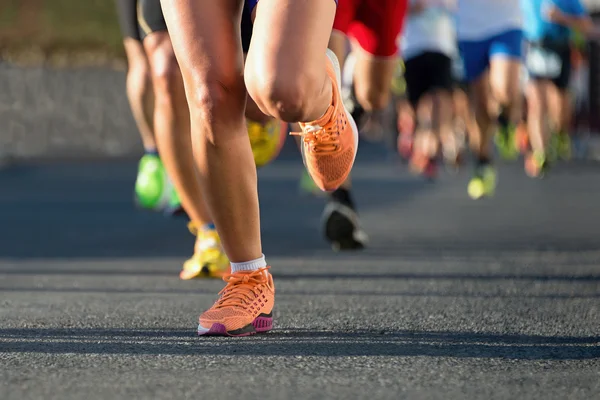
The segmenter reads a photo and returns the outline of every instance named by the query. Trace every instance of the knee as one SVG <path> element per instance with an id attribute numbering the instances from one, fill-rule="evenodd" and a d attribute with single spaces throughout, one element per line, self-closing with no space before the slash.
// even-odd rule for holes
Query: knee
<path id="1" fill-rule="evenodd" d="M 520 84 L 516 84 L 513 82 L 508 82 L 502 85 L 498 85 L 493 91 L 493 95 L 496 100 L 500 105 L 505 106 L 514 106 L 520 104 L 521 88 Z"/>
<path id="2" fill-rule="evenodd" d="M 211 76 L 196 76 L 191 79 L 192 84 L 188 92 L 188 102 L 193 123 L 206 127 L 202 139 L 211 146 L 219 146 L 233 135 L 240 132 L 235 129 L 226 128 L 238 123 L 243 125 L 246 96 L 242 75 L 227 77 L 221 75 Z"/>
<path id="3" fill-rule="evenodd" d="M 156 32 L 149 36 L 144 41 L 144 47 L 148 55 L 150 65 L 152 81 L 154 88 L 155 97 L 157 102 L 171 102 L 175 92 L 182 83 L 178 64 L 175 57 L 171 42 L 166 32 Z"/>
<path id="4" fill-rule="evenodd" d="M 127 95 L 132 100 L 141 101 L 151 89 L 151 80 L 150 69 L 146 59 L 142 59 L 130 64 L 127 71 L 126 84 Z"/>
<path id="5" fill-rule="evenodd" d="M 274 68 L 268 73 L 261 73 L 251 66 L 247 66 L 246 73 L 246 84 L 249 94 L 263 112 L 284 121 L 289 122 L 306 121 L 307 117 L 309 101 L 308 96 L 315 91 L 319 90 L 316 86 L 317 81 L 322 83 L 317 74 L 297 73 L 294 70 L 282 68 Z"/>
<path id="6" fill-rule="evenodd" d="M 160 52 L 153 55 L 152 64 L 152 79 L 156 101 L 161 104 L 165 102 L 172 103 L 175 96 L 176 91 L 179 90 L 182 83 L 180 76 L 179 68 L 174 55 L 166 53 Z"/>

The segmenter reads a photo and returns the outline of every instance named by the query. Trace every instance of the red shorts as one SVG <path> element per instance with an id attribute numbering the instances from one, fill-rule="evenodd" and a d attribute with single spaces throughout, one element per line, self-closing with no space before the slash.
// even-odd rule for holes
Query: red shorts
<path id="1" fill-rule="evenodd" d="M 407 9 L 408 0 L 338 0 L 338 4 L 333 29 L 341 32 L 353 40 L 365 51 L 373 56 L 382 57 L 396 56 L 398 51 L 397 42 L 398 37 L 402 30 Z"/>

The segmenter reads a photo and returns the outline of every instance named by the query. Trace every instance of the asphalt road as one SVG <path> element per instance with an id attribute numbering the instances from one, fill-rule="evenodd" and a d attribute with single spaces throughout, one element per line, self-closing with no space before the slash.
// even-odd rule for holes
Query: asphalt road
<path id="1" fill-rule="evenodd" d="M 600 165 L 582 164 L 559 168 L 543 182 L 526 179 L 519 165 L 502 167 L 497 197 L 476 203 L 466 198 L 467 174 L 446 175 L 436 184 L 423 183 L 366 146 L 356 169 L 355 184 L 364 224 L 373 241 L 369 251 L 334 255 L 321 239 L 318 227 L 322 201 L 297 195 L 300 162 L 291 155 L 260 172 L 260 184 L 265 249 L 277 286 L 275 331 L 250 338 L 198 338 L 195 334 L 197 314 L 212 304 L 221 281 L 179 281 L 176 274 L 194 242 L 182 221 L 133 210 L 131 197 L 136 162 L 57 163 L 0 170 L 0 399 L 245 399 L 591 399 L 600 398 Z"/>

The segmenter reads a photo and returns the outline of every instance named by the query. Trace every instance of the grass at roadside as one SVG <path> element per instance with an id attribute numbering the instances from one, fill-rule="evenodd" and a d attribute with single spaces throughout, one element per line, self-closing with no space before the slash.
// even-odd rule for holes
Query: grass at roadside
<path id="1" fill-rule="evenodd" d="M 3 58 L 28 64 L 44 63 L 68 65 L 73 64 L 103 64 L 117 60 L 122 60 L 124 55 L 114 0 L 2 0 L 0 7 L 0 53 Z"/>

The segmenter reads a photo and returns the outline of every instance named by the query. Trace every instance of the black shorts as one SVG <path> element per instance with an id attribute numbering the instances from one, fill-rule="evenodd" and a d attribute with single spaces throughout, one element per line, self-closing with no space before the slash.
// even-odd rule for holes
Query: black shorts
<path id="1" fill-rule="evenodd" d="M 454 87 L 454 83 L 451 58 L 441 53 L 435 52 L 425 52 L 417 56 L 409 59 L 405 61 L 405 78 L 407 87 L 408 97 L 411 104 L 416 105 L 421 97 L 425 94 L 435 89 L 442 89 L 451 92 Z"/>
<path id="2" fill-rule="evenodd" d="M 116 0 L 117 11 L 119 19 L 120 26 L 123 37 L 127 38 L 131 38 L 140 41 L 141 39 L 138 27 L 137 10 L 137 0 Z"/>
<path id="3" fill-rule="evenodd" d="M 167 26 L 162 11 L 160 0 L 138 0 L 138 18 L 140 33 L 142 40 L 150 34 L 156 32 L 167 31 Z M 243 7 L 243 12 L 241 26 L 241 35 L 242 45 L 244 53 L 247 53 L 249 49 L 253 26 L 251 18 L 251 12 L 247 7 Z"/>
<path id="4" fill-rule="evenodd" d="M 541 42 L 529 43 L 526 54 L 526 66 L 531 80 L 544 80 L 551 81 L 559 89 L 564 90 L 568 88 L 570 81 L 572 63 L 571 58 L 571 48 L 568 42 L 559 43 L 543 40 Z"/>

